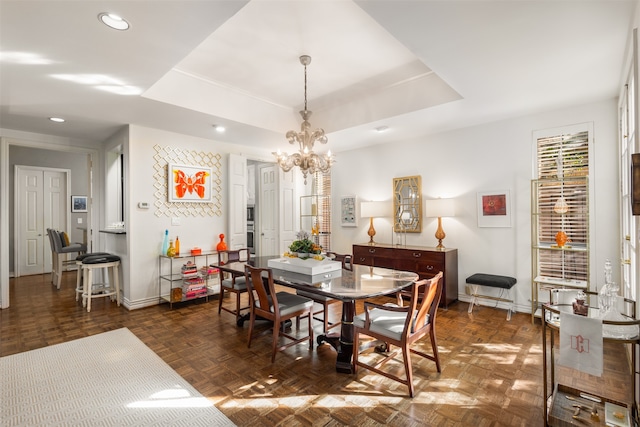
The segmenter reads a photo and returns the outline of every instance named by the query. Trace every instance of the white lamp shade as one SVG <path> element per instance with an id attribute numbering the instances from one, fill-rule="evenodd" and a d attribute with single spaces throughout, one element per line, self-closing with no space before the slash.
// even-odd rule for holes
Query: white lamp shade
<path id="1" fill-rule="evenodd" d="M 454 199 L 431 199 L 426 201 L 426 217 L 451 217 L 455 216 L 455 206 Z"/>
<path id="2" fill-rule="evenodd" d="M 367 202 L 362 202 L 360 207 L 361 217 L 363 218 L 367 218 L 374 217 L 372 218 L 386 217 L 390 217 L 392 212 L 389 203 L 380 201 L 369 201 Z"/>

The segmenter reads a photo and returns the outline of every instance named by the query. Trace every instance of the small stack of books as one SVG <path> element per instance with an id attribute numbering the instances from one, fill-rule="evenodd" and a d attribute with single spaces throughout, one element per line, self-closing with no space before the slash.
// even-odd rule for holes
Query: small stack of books
<path id="1" fill-rule="evenodd" d="M 198 298 L 199 297 L 206 296 L 207 292 L 206 284 L 204 279 L 196 275 L 195 277 L 188 278 L 183 281 L 183 293 L 186 299 Z"/>
<path id="2" fill-rule="evenodd" d="M 183 278 L 197 277 L 198 275 L 198 269 L 196 264 L 190 261 L 183 265 L 181 269 L 181 273 Z"/>
<path id="3" fill-rule="evenodd" d="M 214 275 L 218 273 L 220 271 L 216 268 L 211 266 L 204 266 L 200 268 L 199 272 L 202 277 L 206 277 Z"/>

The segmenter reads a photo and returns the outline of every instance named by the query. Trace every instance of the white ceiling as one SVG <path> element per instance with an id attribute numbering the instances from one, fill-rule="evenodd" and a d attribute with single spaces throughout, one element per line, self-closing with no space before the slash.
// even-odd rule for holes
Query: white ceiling
<path id="1" fill-rule="evenodd" d="M 283 134 L 300 126 L 299 110 L 303 107 L 303 68 L 297 57 L 305 53 L 313 57 L 308 69 L 308 106 L 312 128 L 323 127 L 330 137 L 326 148 L 337 151 L 418 137 L 452 129 L 616 97 L 621 80 L 627 40 L 638 0 L 499 0 L 399 1 L 304 0 L 114 1 L 0 0 L 0 127 L 101 142 L 127 123 L 271 150 L 290 148 Z M 97 20 L 99 12 L 117 13 L 132 24 L 128 31 L 112 31 Z M 65 117 L 66 123 L 56 124 L 46 119 L 52 116 Z M 227 132 L 219 136 L 211 125 L 225 125 Z M 130 93 L 125 95 L 103 90 L 107 87 Z M 387 133 L 374 132 L 378 126 L 389 126 Z"/>

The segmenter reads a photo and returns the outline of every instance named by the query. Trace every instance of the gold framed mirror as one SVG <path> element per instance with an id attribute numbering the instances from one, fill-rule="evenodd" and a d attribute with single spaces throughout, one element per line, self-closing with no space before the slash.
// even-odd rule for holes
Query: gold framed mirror
<path id="1" fill-rule="evenodd" d="M 393 179 L 393 199 L 394 221 L 394 232 L 403 233 L 420 233 L 422 225 L 422 202 L 421 175 L 416 176 L 402 177 Z"/>

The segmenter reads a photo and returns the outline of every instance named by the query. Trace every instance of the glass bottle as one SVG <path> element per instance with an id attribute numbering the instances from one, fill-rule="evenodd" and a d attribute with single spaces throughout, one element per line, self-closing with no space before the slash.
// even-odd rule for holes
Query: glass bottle
<path id="1" fill-rule="evenodd" d="M 179 236 L 176 237 L 175 246 L 175 254 L 176 256 L 179 255 L 180 251 L 180 245 Z"/>
<path id="2" fill-rule="evenodd" d="M 612 295 L 613 291 L 612 286 L 612 266 L 610 260 L 607 259 L 605 262 L 604 271 L 604 284 L 598 293 L 598 305 L 600 312 L 600 316 L 604 317 L 607 312 L 608 312 L 612 305 Z"/>
<path id="3" fill-rule="evenodd" d="M 176 253 L 174 245 L 172 238 L 169 243 L 169 247 L 168 247 L 166 255 L 169 257 L 173 257 L 177 254 Z"/>
<path id="4" fill-rule="evenodd" d="M 165 230 L 165 231 L 162 248 L 161 253 L 161 254 L 166 256 L 169 245 L 169 241 L 168 230 Z"/>

